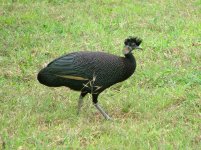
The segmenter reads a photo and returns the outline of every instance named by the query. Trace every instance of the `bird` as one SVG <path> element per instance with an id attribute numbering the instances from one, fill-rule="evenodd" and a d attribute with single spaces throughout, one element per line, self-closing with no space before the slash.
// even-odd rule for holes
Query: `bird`
<path id="1" fill-rule="evenodd" d="M 78 105 L 77 112 L 79 115 L 83 103 L 83 99 L 88 93 L 92 95 L 92 100 L 93 104 L 104 117 L 107 121 L 111 119 L 109 115 L 105 112 L 98 102 L 98 97 L 100 93 L 111 86 L 115 84 L 123 81 L 127 79 L 135 72 L 136 66 L 136 60 L 133 54 L 133 50 L 136 49 L 143 50 L 140 46 L 142 39 L 137 37 L 130 36 L 124 40 L 123 55 L 125 56 L 118 56 L 111 54 L 103 52 L 83 51 L 73 52 L 62 56 L 57 58 L 49 63 L 46 67 L 40 70 L 37 76 L 38 81 L 42 84 L 49 87 L 59 87 L 64 86 L 76 91 L 81 91 L 78 101 Z"/>

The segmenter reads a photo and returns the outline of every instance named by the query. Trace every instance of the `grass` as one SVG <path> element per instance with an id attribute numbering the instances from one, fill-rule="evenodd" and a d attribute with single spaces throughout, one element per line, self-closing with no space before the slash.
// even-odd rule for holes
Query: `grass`
<path id="1" fill-rule="evenodd" d="M 137 0 L 133 1 L 129 0 L 122 1 L 118 0 L 91 1 L 77 0 L 48 0 L 42 1 L 20 0 L 0 0 L 0 7 L 0 124 L 0 149 L 137 149 L 201 149 L 201 143 L 201 42 L 201 19 L 200 10 L 201 4 L 199 0 L 188 0 L 178 1 L 162 0 L 158 1 L 152 0 L 143 1 Z M 80 116 L 75 115 L 79 93 L 72 91 L 67 88 L 49 88 L 39 84 L 36 78 L 38 72 L 46 63 L 63 54 L 83 50 L 102 51 L 117 55 L 122 55 L 123 40 L 131 34 L 142 38 L 144 51 L 138 51 L 134 52 L 138 65 L 135 74 L 126 81 L 113 86 L 101 94 L 99 98 L 100 103 L 114 120 L 113 122 L 105 121 L 92 104 L 91 96 L 85 97 L 84 106 Z"/>

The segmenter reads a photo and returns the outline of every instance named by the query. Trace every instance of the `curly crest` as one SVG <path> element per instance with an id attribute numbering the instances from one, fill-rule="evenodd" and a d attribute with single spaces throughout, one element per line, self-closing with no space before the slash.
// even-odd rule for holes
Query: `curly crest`
<path id="1" fill-rule="evenodd" d="M 138 46 L 141 44 L 142 40 L 141 38 L 129 36 L 126 40 L 125 38 L 124 44 L 129 46 L 134 44 Z"/>

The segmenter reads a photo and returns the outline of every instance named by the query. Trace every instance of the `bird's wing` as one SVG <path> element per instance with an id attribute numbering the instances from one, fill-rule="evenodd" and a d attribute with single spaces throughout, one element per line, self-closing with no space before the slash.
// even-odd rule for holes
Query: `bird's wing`
<path id="1" fill-rule="evenodd" d="M 58 58 L 54 60 L 48 64 L 44 71 L 44 73 L 49 74 L 55 75 L 59 77 L 70 79 L 81 80 L 88 80 L 87 74 L 80 68 L 84 67 L 82 66 L 77 65 L 74 61 L 76 57 L 76 53 L 72 53 Z"/>

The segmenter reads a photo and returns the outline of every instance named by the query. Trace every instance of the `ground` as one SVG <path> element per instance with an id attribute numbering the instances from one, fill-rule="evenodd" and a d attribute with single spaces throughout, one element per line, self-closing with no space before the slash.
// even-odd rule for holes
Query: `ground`
<path id="1" fill-rule="evenodd" d="M 201 32 L 201 2 L 197 0 L 172 1 L 168 0 L 98 0 L 65 0 L 51 0 L 37 1 L 25 0 L 0 0 L 0 7 L 0 124 L 0 149 L 129 149 L 201 149 Z M 38 71 L 50 61 L 64 54 L 82 50 L 101 51 L 122 56 L 123 40 L 131 35 L 137 36 L 143 39 L 142 47 L 144 51 L 133 51 L 137 61 L 137 69 L 133 76 L 124 82 L 115 85 L 103 92 L 99 98 L 100 105 L 104 108 L 113 119 L 113 121 L 106 121 L 92 104 L 91 96 L 87 96 L 84 100 L 84 104 L 80 117 L 76 113 L 79 93 L 64 87 L 58 88 L 51 88 L 40 85 L 36 78 Z"/>

